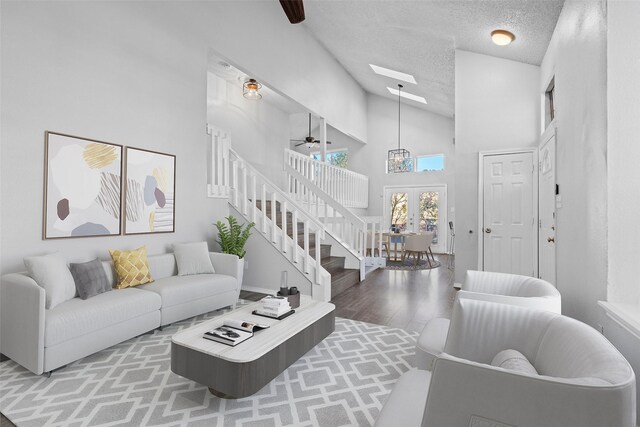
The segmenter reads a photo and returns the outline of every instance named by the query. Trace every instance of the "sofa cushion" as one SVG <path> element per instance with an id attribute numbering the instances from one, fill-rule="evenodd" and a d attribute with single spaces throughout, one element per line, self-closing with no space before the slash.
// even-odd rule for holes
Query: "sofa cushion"
<path id="1" fill-rule="evenodd" d="M 106 327 L 135 318 L 144 314 L 159 310 L 161 305 L 161 300 L 158 295 L 132 288 L 127 288 L 103 293 L 86 300 L 75 298 L 60 304 L 51 310 L 47 310 L 45 318 L 45 347 L 50 347 L 80 336 L 98 331 Z"/>
<path id="2" fill-rule="evenodd" d="M 491 363 L 492 366 L 515 371 L 529 375 L 539 375 L 535 368 L 523 354 L 516 350 L 508 349 L 499 352 L 493 359 Z"/>
<path id="3" fill-rule="evenodd" d="M 177 268 L 176 261 L 175 257 L 173 253 L 164 254 L 148 256 L 148 262 L 152 277 L 157 280 L 163 278 L 177 275 Z"/>
<path id="4" fill-rule="evenodd" d="M 237 289 L 238 285 L 237 281 L 234 277 L 218 274 L 198 274 L 200 275 L 180 276 L 172 276 L 157 280 L 153 283 L 142 285 L 136 288 L 157 293 L 162 299 L 162 307 L 165 308 L 189 302 L 194 300 L 211 296 L 225 292 Z"/>
<path id="5" fill-rule="evenodd" d="M 116 288 L 121 289 L 131 287 L 147 283 L 153 282 L 154 280 L 151 275 L 147 258 L 147 250 L 145 245 L 141 247 L 130 251 L 112 250 L 109 251 L 112 258 L 117 276 L 117 281 Z"/>
<path id="6" fill-rule="evenodd" d="M 215 271 L 210 258 L 208 247 L 206 242 L 196 242 L 198 243 L 176 244 L 174 246 L 174 253 L 178 268 L 178 275 L 182 276 L 198 274 L 213 274 Z"/>
<path id="7" fill-rule="evenodd" d="M 102 262 L 97 258 L 92 261 L 81 263 L 72 263 L 68 266 L 74 279 L 76 289 L 79 297 L 84 300 L 104 292 L 110 291 L 112 288 L 102 264 Z"/>
<path id="8" fill-rule="evenodd" d="M 28 271 L 29 276 L 41 287 L 45 290 L 45 309 L 51 309 L 58 305 L 75 297 L 76 291 L 74 280 L 65 260 L 60 252 L 55 252 L 47 255 L 30 257 L 24 258 L 24 263 Z"/>

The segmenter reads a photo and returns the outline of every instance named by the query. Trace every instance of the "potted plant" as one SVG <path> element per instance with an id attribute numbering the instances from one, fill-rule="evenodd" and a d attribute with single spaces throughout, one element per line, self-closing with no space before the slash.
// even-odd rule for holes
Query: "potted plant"
<path id="1" fill-rule="evenodd" d="M 237 255 L 240 259 L 240 270 L 238 273 L 238 279 L 241 285 L 242 283 L 244 265 L 244 258 L 246 251 L 244 247 L 251 234 L 251 230 L 256 224 L 252 222 L 245 225 L 241 225 L 236 218 L 231 215 L 225 218 L 228 223 L 228 225 L 219 220 L 215 224 L 218 230 L 218 239 L 215 241 L 220 245 L 222 253 L 232 254 Z"/>

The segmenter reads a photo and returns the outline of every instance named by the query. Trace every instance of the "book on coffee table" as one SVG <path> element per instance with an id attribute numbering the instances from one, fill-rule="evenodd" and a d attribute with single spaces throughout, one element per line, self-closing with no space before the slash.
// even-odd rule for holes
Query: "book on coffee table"
<path id="1" fill-rule="evenodd" d="M 268 328 L 270 325 L 259 324 L 251 322 L 233 319 L 225 319 L 222 326 L 204 333 L 203 338 L 233 346 L 234 346 L 252 337 L 255 331 Z"/>

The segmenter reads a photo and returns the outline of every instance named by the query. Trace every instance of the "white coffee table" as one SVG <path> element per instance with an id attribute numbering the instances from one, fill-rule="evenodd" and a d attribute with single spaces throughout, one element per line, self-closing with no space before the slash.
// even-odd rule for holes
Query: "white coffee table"
<path id="1" fill-rule="evenodd" d="M 251 314 L 253 310 L 259 307 L 259 303 L 250 304 L 219 317 L 201 323 L 178 333 L 172 337 L 171 356 L 171 368 L 174 373 L 207 386 L 211 392 L 217 396 L 227 398 L 239 398 L 249 396 L 258 391 L 335 330 L 335 306 L 331 303 L 315 301 L 310 297 L 302 295 L 300 305 L 294 314 L 282 320 L 271 319 Z M 226 318 L 243 320 L 270 325 L 268 329 L 257 331 L 252 338 L 233 347 L 203 338 L 204 333 L 222 325 Z"/>

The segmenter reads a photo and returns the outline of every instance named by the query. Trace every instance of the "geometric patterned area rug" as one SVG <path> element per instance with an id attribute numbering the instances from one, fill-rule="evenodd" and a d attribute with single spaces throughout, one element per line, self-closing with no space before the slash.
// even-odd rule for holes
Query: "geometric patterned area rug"
<path id="1" fill-rule="evenodd" d="M 417 334 L 394 328 L 337 318 L 335 332 L 311 350 L 255 395 L 237 400 L 226 400 L 211 395 L 206 387 L 174 374 L 170 369 L 170 337 L 180 330 L 228 311 L 219 310 L 174 324 L 154 333 L 140 336 L 80 360 L 54 373 L 50 378 L 35 375 L 9 360 L 0 364 L 0 411 L 19 427 L 26 426 L 243 426 L 247 427 L 288 426 L 368 426 L 373 424 L 384 402 L 400 375 L 412 367 Z"/>

